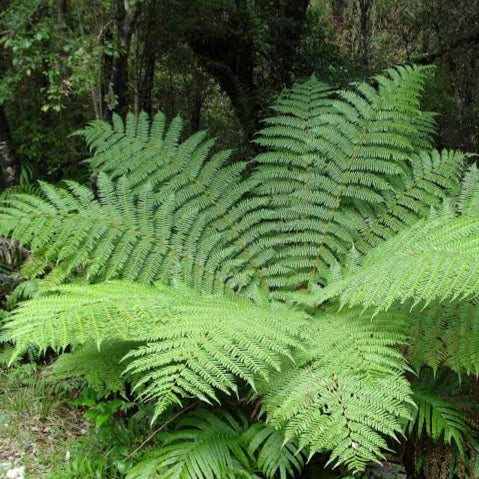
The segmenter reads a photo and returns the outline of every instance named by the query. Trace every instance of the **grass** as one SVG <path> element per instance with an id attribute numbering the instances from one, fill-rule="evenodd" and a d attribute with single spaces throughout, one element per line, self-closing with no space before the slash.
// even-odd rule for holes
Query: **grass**
<path id="1" fill-rule="evenodd" d="M 85 419 L 81 411 L 69 404 L 74 391 L 65 383 L 60 390 L 45 379 L 36 365 L 27 364 L 6 369 L 5 367 L 0 368 L 0 478 L 6 477 L 6 468 L 25 466 L 25 479 L 51 479 L 50 472 L 69 459 L 78 439 L 88 432 L 90 425 Z"/>

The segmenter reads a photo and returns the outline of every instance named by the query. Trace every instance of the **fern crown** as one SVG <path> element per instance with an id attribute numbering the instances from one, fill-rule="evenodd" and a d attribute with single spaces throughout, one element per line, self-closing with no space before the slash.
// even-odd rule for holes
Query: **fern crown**
<path id="1" fill-rule="evenodd" d="M 163 474 L 167 477 L 228 477 L 232 468 L 259 469 L 267 478 L 279 473 L 282 478 L 301 467 L 301 457 L 294 454 L 298 448 L 310 453 L 330 451 L 332 463 L 344 463 L 353 471 L 362 471 L 368 462 L 380 460 L 388 448 L 387 438 L 399 438 L 408 427 L 461 444 L 463 417 L 406 380 L 409 369 L 449 367 L 460 374 L 478 371 L 479 346 L 471 339 L 476 313 L 471 314 L 478 288 L 479 173 L 473 167 L 461 178 L 465 155 L 459 152 L 433 150 L 434 116 L 419 107 L 429 68 L 400 66 L 374 78 L 374 86 L 363 82 L 338 92 L 312 78 L 282 94 L 255 140 L 263 150 L 249 167 L 246 162 L 231 162 L 230 151 L 218 151 L 203 131 L 181 142 L 181 119 L 175 118 L 168 126 L 164 115 L 115 118 L 112 125 L 96 120 L 82 131 L 94 155 L 89 161 L 95 182 L 94 191 L 73 181 L 61 186 L 41 185 L 39 194 L 13 192 L 2 200 L 0 234 L 18 240 L 32 251 L 22 274 L 35 282 L 34 296 L 13 310 L 1 336 L 14 344 L 16 357 L 32 346 L 41 351 L 74 349 L 60 357 L 53 374 L 81 374 L 100 386 L 121 392 L 123 381 L 132 382 L 138 397 L 156 402 L 155 419 L 194 397 L 211 405 L 247 386 L 259 396 L 268 426 L 245 426 L 240 418 L 198 410 L 164 438 L 164 448 L 132 472 L 129 478 L 156 477 L 141 474 Z M 444 331 L 441 358 L 431 353 L 438 330 Z M 453 339 L 457 329 L 452 318 L 459 317 L 466 346 Z M 100 376 L 82 366 L 86 358 L 106 371 Z M 428 428 L 435 408 L 442 411 L 435 430 Z M 218 451 L 217 463 L 209 461 L 213 450 Z M 245 437 L 251 437 L 250 448 L 242 446 Z M 275 456 L 262 450 L 281 450 Z"/>

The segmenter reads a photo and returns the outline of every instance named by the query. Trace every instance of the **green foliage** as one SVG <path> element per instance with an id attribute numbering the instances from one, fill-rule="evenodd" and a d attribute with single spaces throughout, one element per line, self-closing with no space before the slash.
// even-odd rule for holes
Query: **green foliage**
<path id="1" fill-rule="evenodd" d="M 162 171 L 164 165 L 168 163 L 187 162 L 192 161 L 193 155 L 206 155 L 211 147 L 213 142 L 204 142 L 205 132 L 198 133 L 181 145 L 179 143 L 182 130 L 182 120 L 177 116 L 167 128 L 165 115 L 161 112 L 157 114 L 150 125 L 149 116 L 143 112 L 137 117 L 132 113 L 128 114 L 125 123 L 119 115 L 114 114 L 112 124 L 99 120 L 92 121 L 85 129 L 77 132 L 84 137 L 89 147 L 96 154 L 88 162 L 93 170 L 100 170 L 106 173 L 114 179 L 126 175 L 134 189 L 139 189 L 147 182 L 155 185 L 162 179 L 157 179 L 157 175 Z"/>
<path id="2" fill-rule="evenodd" d="M 253 477 L 248 473 L 249 463 L 248 457 L 240 444 L 245 427 L 244 419 L 239 421 L 225 411 L 220 411 L 219 417 L 206 410 L 199 409 L 180 420 L 177 425 L 176 431 L 165 433 L 157 438 L 162 441 L 162 446 L 150 455 L 149 459 L 143 461 L 128 474 L 128 479 L 145 479 L 157 477 L 176 478 L 218 479 L 238 477 Z"/>
<path id="3" fill-rule="evenodd" d="M 378 310 L 386 310 L 396 301 L 413 300 L 415 305 L 421 302 L 427 305 L 434 301 L 452 301 L 456 299 L 463 299 L 477 295 L 477 286 L 479 275 L 477 236 L 479 232 L 479 217 L 462 216 L 457 218 L 440 216 L 420 221 L 379 246 L 364 258 L 361 265 L 349 273 L 341 280 L 331 285 L 308 300 L 321 302 L 338 295 L 342 305 L 361 305 L 365 308 L 374 307 Z"/>
<path id="4" fill-rule="evenodd" d="M 263 473 L 266 478 L 271 478 L 279 476 L 282 479 L 294 476 L 297 472 L 301 472 L 304 463 L 302 455 L 298 450 L 294 442 L 285 442 L 284 434 L 263 422 L 258 422 L 251 425 L 244 434 L 242 439 L 247 447 L 247 452 L 257 468 Z"/>
<path id="5" fill-rule="evenodd" d="M 384 193 L 384 202 L 377 205 L 372 205 L 373 211 L 368 208 L 361 206 L 360 210 L 365 219 L 365 225 L 360 228 L 360 238 L 355 241 L 356 248 L 362 251 L 366 251 L 371 247 L 378 246 L 383 240 L 393 236 L 403 229 L 405 225 L 410 226 L 426 215 L 430 207 L 438 205 L 446 199 L 446 195 L 456 192 L 458 185 L 458 181 L 463 165 L 465 155 L 460 152 L 445 150 L 441 152 L 431 150 L 412 155 L 410 161 L 411 169 L 396 180 L 400 183 L 392 190 Z"/>
<path id="6" fill-rule="evenodd" d="M 459 303 L 434 305 L 419 311 L 414 310 L 411 314 L 411 319 L 409 332 L 410 342 L 407 353 L 408 358 L 412 365 L 418 370 L 424 365 L 430 366 L 435 372 L 441 365 L 450 368 L 459 375 L 467 374 L 479 375 L 479 310 L 477 302 L 464 301 Z"/>
<path id="7" fill-rule="evenodd" d="M 413 386 L 413 397 L 416 407 L 413 418 L 408 425 L 408 430 L 411 434 L 415 430 L 419 438 L 424 433 L 434 440 L 443 438 L 447 445 L 454 442 L 460 453 L 464 454 L 463 446 L 464 437 L 469 429 L 467 422 L 467 415 L 461 406 L 461 399 L 453 396 L 458 396 L 459 386 L 457 378 L 452 377 L 443 371 L 436 377 L 426 371 L 420 377 L 418 384 Z"/>
<path id="8" fill-rule="evenodd" d="M 9 195 L 8 202 L 1 209 L 3 220 L 0 227 L 1 234 L 9 235 L 28 245 L 33 253 L 23 271 L 28 278 L 42 275 L 48 270 L 48 281 L 54 284 L 60 283 L 77 271 L 84 270 L 87 279 L 111 279 L 120 275 L 126 279 L 140 279 L 144 282 L 152 282 L 158 272 L 154 264 L 144 265 L 162 238 L 162 222 L 168 219 L 163 216 L 164 208 L 155 212 L 152 194 L 146 189 L 136 203 L 131 200 L 128 180 L 122 179 L 116 185 L 103 174 L 98 179 L 99 199 L 86 187 L 73 182 L 67 182 L 67 189 L 59 188 L 45 183 L 41 184 L 42 198 L 21 193 Z M 56 265 L 50 268 L 52 260 Z"/>
<path id="9" fill-rule="evenodd" d="M 128 362 L 122 362 L 125 355 L 138 344 L 137 343 L 126 341 L 111 341 L 104 344 L 99 348 L 94 344 L 87 344 L 80 346 L 73 352 L 62 354 L 52 365 L 49 372 L 53 380 L 57 381 L 70 378 L 83 378 L 91 388 L 101 395 L 107 395 L 113 393 L 125 394 L 125 379 L 123 376 L 123 372 Z"/>
<path id="10" fill-rule="evenodd" d="M 385 214 L 392 215 L 402 206 L 397 196 L 409 196 L 409 190 L 413 187 L 418 194 L 417 202 L 427 205 L 431 202 L 431 195 L 421 183 L 426 183 L 418 171 L 430 169 L 427 158 L 413 159 L 419 150 L 430 147 L 433 128 L 432 115 L 419 111 L 419 100 L 427 74 L 427 68 L 406 68 L 390 69 L 385 75 L 376 77 L 378 89 L 362 83 L 328 96 L 328 88 L 313 78 L 285 93 L 273 108 L 279 115 L 266 120 L 267 126 L 255 141 L 270 150 L 256 157 L 259 166 L 253 177 L 261 183 L 256 191 L 261 196 L 269 198 L 277 218 L 265 243 L 279 249 L 278 258 L 268 271 L 273 278 L 268 282 L 274 287 L 294 287 L 314 283 L 325 283 L 329 266 L 342 258 L 360 229 L 368 230 L 368 225 Z M 358 213 L 368 208 L 369 217 L 365 219 Z M 440 182 L 436 191 L 445 187 Z M 414 165 L 424 161 L 423 167 Z M 460 158 L 454 158 L 455 167 Z M 430 184 L 435 180 L 428 178 Z"/>
<path id="11" fill-rule="evenodd" d="M 174 431 L 158 434 L 156 438 L 162 445 L 148 454 L 127 474 L 127 479 L 146 479 L 160 477 L 173 479 L 194 478 L 198 479 L 259 478 L 255 473 L 261 472 L 266 479 L 274 479 L 276 472 L 283 479 L 301 470 L 303 463 L 301 455 L 296 453 L 294 446 L 289 443 L 282 447 L 283 439 L 279 433 L 260 421 L 250 426 L 242 415 L 234 416 L 223 410 L 211 411 L 199 408 L 184 416 L 176 425 Z"/>

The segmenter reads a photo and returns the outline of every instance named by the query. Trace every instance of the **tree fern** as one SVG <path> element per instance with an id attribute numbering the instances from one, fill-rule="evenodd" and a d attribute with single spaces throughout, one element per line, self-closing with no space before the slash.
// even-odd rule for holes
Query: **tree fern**
<path id="1" fill-rule="evenodd" d="M 407 334 L 407 321 L 415 318 L 396 309 L 373 315 L 399 301 L 429 303 L 475 296 L 479 279 L 477 256 L 477 169 L 467 172 L 461 194 L 456 192 L 463 154 L 432 151 L 433 115 L 420 111 L 420 98 L 428 70 L 420 67 L 400 67 L 375 78 L 373 86 L 363 83 L 335 92 L 313 79 L 284 93 L 257 140 L 267 151 L 259 155 L 250 169 L 245 162 L 231 163 L 229 151 L 218 152 L 202 132 L 181 142 L 179 119 L 166 126 L 164 115 L 128 117 L 125 124 L 116 116 L 112 127 L 97 121 L 83 131 L 94 153 L 90 163 L 98 176 L 94 193 L 71 181 L 65 188 L 42 185 L 42 195 L 13 194 L 1 208 L 0 234 L 19 240 L 33 251 L 22 273 L 36 280 L 37 294 L 12 312 L 2 338 L 15 344 L 17 356 L 29 348 L 74 351 L 56 366 L 75 369 L 81 357 L 90 354 L 99 362 L 112 344 L 135 344 L 126 352 L 124 377 L 133 382 L 139 398 L 156 401 L 155 418 L 186 398 L 194 397 L 210 403 L 246 384 L 264 396 L 263 409 L 270 424 L 280 432 L 258 428 L 250 448 L 241 451 L 250 466 L 253 455 L 264 476 L 290 474 L 297 465 L 291 443 L 313 453 L 331 451 L 331 460 L 359 471 L 371 460 L 380 460 L 390 437 L 398 437 L 411 413 L 411 389 L 405 377 L 406 363 L 398 348 L 418 357 L 420 349 Z M 223 449 L 219 465 L 203 463 L 211 450 L 206 445 L 199 460 L 186 467 L 198 430 L 211 420 L 205 416 L 191 423 L 184 447 L 178 445 L 183 428 L 145 470 L 149 474 L 168 474 L 172 477 L 225 477 L 230 465 L 243 463 L 230 447 Z M 336 312 L 337 307 L 317 308 L 320 302 L 339 296 L 341 303 L 364 308 Z M 270 453 L 284 430 L 287 441 L 280 458 Z M 475 371 L 475 353 L 456 370 Z M 292 296 L 298 307 L 273 302 Z M 235 429 L 224 417 L 217 419 Z M 422 218 L 434 206 L 430 218 Z"/>

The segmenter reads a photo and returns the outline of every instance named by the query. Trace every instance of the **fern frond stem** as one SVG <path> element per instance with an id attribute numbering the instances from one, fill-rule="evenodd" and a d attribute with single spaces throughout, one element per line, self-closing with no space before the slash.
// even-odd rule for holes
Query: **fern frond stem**
<path id="1" fill-rule="evenodd" d="M 189 405 L 181 409 L 164 422 L 148 436 L 145 440 L 130 453 L 125 457 L 125 461 L 132 458 L 136 454 L 145 446 L 159 433 L 167 426 L 173 422 L 179 417 L 200 404 L 200 401 L 197 400 Z M 109 465 L 111 466 L 114 464 L 112 463 Z"/>

